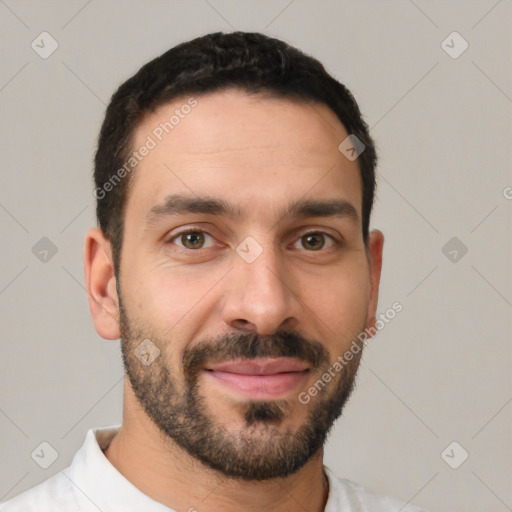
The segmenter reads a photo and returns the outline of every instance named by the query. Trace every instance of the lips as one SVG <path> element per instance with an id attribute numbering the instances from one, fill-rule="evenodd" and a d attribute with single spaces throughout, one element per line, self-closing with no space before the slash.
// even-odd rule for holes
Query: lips
<path id="1" fill-rule="evenodd" d="M 260 358 L 251 360 L 240 360 L 208 365 L 205 369 L 205 376 L 239 394 L 256 399 L 269 399 L 281 397 L 296 391 L 308 375 L 309 368 L 307 364 L 301 361 L 288 358 Z"/>
<path id="2" fill-rule="evenodd" d="M 296 372 L 300 372 L 308 369 L 308 365 L 303 362 L 287 358 L 260 358 L 252 360 L 231 361 L 207 366 L 207 370 L 226 372 L 247 375 L 274 375 L 279 373 Z"/>

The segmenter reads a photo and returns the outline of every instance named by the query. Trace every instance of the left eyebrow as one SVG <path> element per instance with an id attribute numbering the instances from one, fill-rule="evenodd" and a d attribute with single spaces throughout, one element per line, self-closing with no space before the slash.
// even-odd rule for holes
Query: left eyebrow
<path id="1" fill-rule="evenodd" d="M 334 217 L 347 218 L 355 223 L 359 223 L 359 216 L 354 206 L 349 202 L 343 199 L 331 199 L 329 200 L 300 200 L 291 204 L 281 215 L 282 218 L 289 218 L 298 217 L 302 218 L 315 217 Z"/>
<path id="2" fill-rule="evenodd" d="M 145 219 L 148 226 L 162 218 L 190 214 L 206 214 L 243 219 L 245 215 L 240 208 L 222 199 L 210 197 L 202 197 L 180 194 L 175 194 L 166 197 L 163 202 L 152 207 L 148 212 Z M 278 216 L 279 219 L 319 217 L 335 217 L 346 218 L 356 223 L 359 223 L 359 216 L 354 206 L 349 202 L 343 199 L 302 199 L 292 203 L 283 209 Z"/>

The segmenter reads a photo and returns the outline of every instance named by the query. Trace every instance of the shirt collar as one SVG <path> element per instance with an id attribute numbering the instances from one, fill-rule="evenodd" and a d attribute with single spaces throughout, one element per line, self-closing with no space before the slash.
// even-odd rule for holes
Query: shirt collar
<path id="1" fill-rule="evenodd" d="M 102 450 L 106 448 L 110 442 L 120 429 L 120 425 L 97 428 L 88 431 L 84 444 L 76 454 L 71 465 L 64 473 L 78 489 L 82 493 L 99 509 L 105 512 L 114 511 L 125 511 L 170 512 L 169 508 L 147 496 L 126 479 L 107 459 Z"/>
<path id="2" fill-rule="evenodd" d="M 95 428 L 88 431 L 84 444 L 74 456 L 71 466 L 63 471 L 65 475 L 71 482 L 91 503 L 104 512 L 113 511 L 124 511 L 169 512 L 171 509 L 147 496 L 130 482 L 112 465 L 103 452 L 120 429 L 121 424 L 107 427 Z M 338 496 L 340 483 L 333 473 L 324 465 L 324 470 L 327 476 L 329 484 L 329 494 L 324 512 L 333 512 L 338 510 L 339 501 Z"/>

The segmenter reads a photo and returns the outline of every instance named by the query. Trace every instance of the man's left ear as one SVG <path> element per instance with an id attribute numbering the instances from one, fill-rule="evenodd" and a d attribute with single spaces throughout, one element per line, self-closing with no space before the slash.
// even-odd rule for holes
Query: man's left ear
<path id="1" fill-rule="evenodd" d="M 384 236 L 382 232 L 378 230 L 372 230 L 369 235 L 368 247 L 368 251 L 370 270 L 370 299 L 368 309 L 366 329 L 373 333 L 376 328 L 376 313 L 378 300 L 379 288 L 382 264 L 382 257 L 384 240 Z"/>

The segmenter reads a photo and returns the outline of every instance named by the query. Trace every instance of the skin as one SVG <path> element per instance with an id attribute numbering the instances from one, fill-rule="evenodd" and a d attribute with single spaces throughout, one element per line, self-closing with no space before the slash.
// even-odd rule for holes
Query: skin
<path id="1" fill-rule="evenodd" d="M 153 339 L 163 340 L 160 364 L 165 364 L 178 383 L 184 382 L 181 354 L 204 338 L 215 339 L 229 333 L 250 331 L 263 336 L 293 330 L 308 340 L 318 340 L 326 350 L 332 363 L 347 350 L 363 328 L 375 327 L 384 235 L 373 229 L 365 249 L 361 227 L 361 180 L 357 161 L 350 162 L 337 148 L 349 133 L 325 105 L 297 103 L 289 100 L 251 96 L 241 91 L 230 90 L 197 97 L 198 105 L 138 164 L 126 206 L 120 276 L 123 307 L 132 324 Z M 329 493 L 323 478 L 323 449 L 319 449 L 299 470 L 283 478 L 255 481 L 230 478 L 204 465 L 160 431 L 143 408 L 128 378 L 124 381 L 123 426 L 104 453 L 110 462 L 143 493 L 175 510 L 219 511 L 286 510 L 323 511 Z M 120 339 L 119 301 L 110 244 L 97 227 L 87 233 L 85 249 L 85 273 L 91 311 L 98 334 L 107 339 Z M 203 213 L 161 218 L 148 226 L 144 221 L 148 211 L 167 196 L 176 193 L 221 198 L 238 206 L 244 214 L 236 219 Z M 210 418 L 236 435 L 244 430 L 244 422 L 238 406 L 248 399 L 201 375 L 198 388 Z M 277 218 L 284 205 L 302 199 L 344 199 L 354 206 L 359 219 L 335 217 Z M 296 399 L 299 392 L 307 390 L 320 376 L 312 372 L 299 388 L 285 397 L 287 415 L 277 428 L 296 430 L 305 422 L 318 397 L 303 405 Z M 133 147 L 140 147 L 158 124 L 168 119 L 188 98 L 175 100 L 147 116 L 136 129 Z M 179 229 L 196 227 L 208 232 L 207 248 L 196 251 L 176 247 L 184 241 L 173 237 Z M 249 235 L 264 249 L 260 256 L 249 264 L 234 250 Z M 315 252 L 304 245 L 303 235 L 309 231 L 321 231 L 334 238 L 324 238 L 325 247 Z M 255 442 L 268 443 L 268 430 L 258 424 L 254 434 Z M 324 397 L 333 396 L 340 373 L 325 389 Z M 348 367 L 355 374 L 360 359 L 356 358 Z"/>

